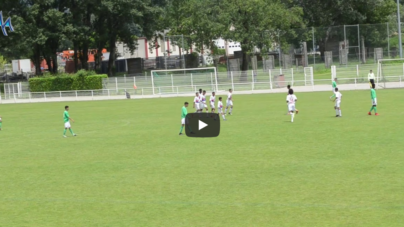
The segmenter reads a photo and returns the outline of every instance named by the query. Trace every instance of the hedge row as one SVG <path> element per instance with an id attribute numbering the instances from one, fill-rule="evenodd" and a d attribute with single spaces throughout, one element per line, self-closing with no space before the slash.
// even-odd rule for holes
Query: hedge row
<path id="1" fill-rule="evenodd" d="M 63 75 L 47 77 L 43 77 L 33 78 L 29 79 L 29 87 L 31 92 L 38 92 L 57 91 L 80 90 L 94 90 L 103 88 L 102 81 L 104 78 L 108 78 L 107 75 L 94 75 L 92 72 L 80 71 L 73 75 Z"/>

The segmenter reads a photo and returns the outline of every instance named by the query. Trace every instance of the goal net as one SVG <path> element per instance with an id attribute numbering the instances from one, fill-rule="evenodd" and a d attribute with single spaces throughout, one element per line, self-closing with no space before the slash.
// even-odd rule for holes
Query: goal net
<path id="1" fill-rule="evenodd" d="M 400 87 L 401 81 L 404 77 L 404 58 L 401 58 L 397 59 L 379 59 L 378 62 L 377 71 L 375 80 L 376 86 L 384 88 L 391 87 Z"/>
<path id="2" fill-rule="evenodd" d="M 217 91 L 218 89 L 216 67 L 209 67 L 207 68 L 196 68 L 182 69 L 160 70 L 152 70 L 151 73 L 152 84 L 153 90 L 153 94 L 188 93 L 192 92 L 196 92 L 200 88 L 208 91 Z"/>

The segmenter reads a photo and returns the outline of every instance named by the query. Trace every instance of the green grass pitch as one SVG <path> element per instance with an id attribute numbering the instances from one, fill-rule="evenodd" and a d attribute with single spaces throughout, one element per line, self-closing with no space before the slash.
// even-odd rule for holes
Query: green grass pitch
<path id="1" fill-rule="evenodd" d="M 234 115 L 222 124 L 220 137 L 210 139 L 179 137 L 181 107 L 184 101 L 192 102 L 193 97 L 132 100 L 0 105 L 0 114 L 3 118 L 3 129 L 0 134 L 0 226 L 76 227 L 103 226 L 265 226 L 402 226 L 404 218 L 404 155 L 402 90 L 378 90 L 379 116 L 367 116 L 371 104 L 369 91 L 342 91 L 342 118 L 335 118 L 333 103 L 329 101 L 330 92 L 297 93 L 299 113 L 292 124 L 286 110 L 286 94 L 234 95 Z M 70 105 L 70 116 L 77 121 L 71 125 L 79 137 L 62 137 L 64 105 Z"/>

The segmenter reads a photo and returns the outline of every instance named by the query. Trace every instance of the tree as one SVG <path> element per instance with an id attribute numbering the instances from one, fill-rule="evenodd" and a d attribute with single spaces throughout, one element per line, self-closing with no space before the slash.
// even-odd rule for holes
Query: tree
<path id="1" fill-rule="evenodd" d="M 335 0 L 331 1 L 315 0 L 284 0 L 289 3 L 287 4 L 300 6 L 303 10 L 303 17 L 308 27 L 322 27 L 316 30 L 316 40 L 320 46 L 320 50 L 322 54 L 324 53 L 326 44 L 328 43 L 331 37 L 341 35 L 339 30 L 333 29 L 333 26 L 337 26 L 357 24 L 375 24 L 388 22 L 389 17 L 394 14 L 396 5 L 394 0 Z M 369 36 L 373 38 L 377 36 L 382 38 L 387 36 L 377 34 L 377 31 L 371 29 L 368 31 L 360 29 L 364 36 Z M 349 37 L 351 40 L 357 37 Z M 383 42 L 379 38 L 379 42 Z"/>
<path id="2" fill-rule="evenodd" d="M 67 36 L 68 39 L 72 41 L 74 52 L 74 56 L 73 58 L 76 72 L 79 68 L 78 63 L 80 59 L 81 67 L 86 70 L 89 70 L 88 61 L 88 54 L 89 48 L 94 47 L 93 39 L 92 34 L 94 34 L 92 19 L 98 1 L 92 0 L 70 0 L 66 2 L 66 7 L 68 12 L 70 16 L 69 21 L 72 27 L 72 31 Z"/>
<path id="3" fill-rule="evenodd" d="M 302 7 L 304 14 L 303 16 L 309 27 L 323 27 L 354 24 L 374 24 L 387 22 L 388 17 L 394 12 L 395 6 L 395 0 L 335 0 L 331 1 L 313 0 L 293 0 L 288 2 Z"/>
<path id="4" fill-rule="evenodd" d="M 195 45 L 198 50 L 203 53 L 205 47 L 211 50 L 214 46 L 213 39 L 220 37 L 225 27 L 227 27 L 220 18 L 221 12 L 222 14 L 221 3 L 216 0 L 207 0 L 203 1 L 195 0 L 173 0 L 167 8 L 168 12 L 166 16 L 168 22 L 166 25 L 169 30 L 168 35 L 184 35 L 189 39 L 190 45 Z"/>
<path id="5" fill-rule="evenodd" d="M 0 0 L 4 12 L 9 12 L 12 16 L 12 20 L 16 31 L 6 39 L 0 40 L 0 47 L 4 47 L 1 52 L 6 56 L 20 56 L 25 52 L 27 56 L 31 58 L 35 65 L 37 74 L 41 74 L 41 60 L 45 59 L 52 73 L 57 72 L 57 60 L 56 53 L 62 41 L 68 39 L 72 41 L 75 52 L 74 58 L 77 69 L 79 59 L 84 69 L 88 69 L 88 49 L 94 45 L 98 51 L 96 55 L 97 69 L 100 69 L 102 52 L 103 48 L 108 47 L 110 51 L 110 59 L 108 65 L 108 74 L 112 76 L 114 62 L 116 55 L 115 42 L 120 41 L 125 42 L 128 48 L 133 52 L 136 46 L 137 36 L 142 35 L 149 37 L 153 35 L 159 24 L 160 16 L 166 0 L 56 0 L 26 1 L 13 1 Z"/>
<path id="6" fill-rule="evenodd" d="M 34 62 L 37 76 L 42 73 L 40 65 L 43 57 L 47 61 L 50 71 L 54 73 L 57 71 L 57 64 L 56 51 L 61 40 L 70 27 L 66 23 L 66 16 L 64 12 L 62 0 L 23 1 L 10 1 L 2 0 L 0 3 L 5 11 L 11 15 L 15 32 L 9 35 L 8 39 L 1 39 L 0 46 L 5 47 L 5 55 L 8 56 L 7 52 L 14 51 L 20 54 L 14 54 L 13 58 L 19 58 L 22 56 L 28 56 Z"/>
<path id="7" fill-rule="evenodd" d="M 56 53 L 62 39 L 64 39 L 72 30 L 72 25 L 67 23 L 67 16 L 64 11 L 63 6 L 58 4 L 57 0 L 45 11 L 41 17 L 44 29 L 44 35 L 46 39 L 45 43 L 42 48 L 42 55 L 46 61 L 48 66 L 49 72 L 54 74 L 58 72 L 58 65 Z M 46 7 L 40 7 L 43 9 Z"/>
<path id="8" fill-rule="evenodd" d="M 158 21 L 163 11 L 161 7 L 165 2 L 163 1 L 141 0 L 101 0 L 100 3 L 95 6 L 95 17 L 93 21 L 93 26 L 94 30 L 93 37 L 97 48 L 96 63 L 96 69 L 100 70 L 101 63 L 102 49 L 107 46 L 109 48 L 110 54 L 108 64 L 108 75 L 112 76 L 114 72 L 114 64 L 116 57 L 116 42 L 119 41 L 124 42 L 132 54 L 136 47 L 137 41 L 137 37 L 141 35 L 145 36 L 149 38 L 153 36 L 159 24 Z"/>
<path id="9" fill-rule="evenodd" d="M 304 26 L 301 19 L 302 12 L 301 8 L 293 6 L 289 6 L 278 0 L 254 0 L 250 1 L 236 0 L 224 0 L 221 7 L 224 12 L 220 18 L 227 26 L 223 32 L 224 38 L 240 42 L 242 51 L 242 65 L 241 70 L 244 71 L 248 70 L 248 55 L 254 52 L 254 48 L 258 46 L 270 46 L 276 41 L 275 36 L 267 36 L 264 41 L 262 35 L 264 31 L 285 30 L 295 27 L 299 27 Z M 245 72 L 243 75 L 244 79 L 248 76 Z"/>
<path id="10" fill-rule="evenodd" d="M 202 1 L 198 0 L 174 0 L 170 1 L 164 16 L 164 25 L 166 29 L 166 35 L 169 36 L 173 45 L 179 46 L 180 50 L 180 59 L 182 53 L 181 49 L 188 51 L 193 46 L 195 46 L 197 51 L 203 54 L 210 53 L 216 48 L 213 40 L 220 37 L 225 26 L 220 19 L 220 14 L 222 11 L 220 2 L 216 0 L 206 0 Z M 183 39 L 179 38 L 181 35 Z"/>

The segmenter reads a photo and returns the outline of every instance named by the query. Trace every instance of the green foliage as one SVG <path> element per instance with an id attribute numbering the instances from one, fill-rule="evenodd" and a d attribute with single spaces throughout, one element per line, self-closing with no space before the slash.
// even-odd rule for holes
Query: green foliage
<path id="1" fill-rule="evenodd" d="M 348 24 L 368 24 L 383 23 L 388 21 L 390 15 L 394 14 L 395 10 L 395 0 L 335 0 L 331 1 L 317 0 L 307 0 L 303 1 L 299 0 L 286 1 L 293 5 L 300 6 L 304 12 L 304 18 L 308 26 L 321 27 L 326 26 L 324 27 Z"/>
<path id="2" fill-rule="evenodd" d="M 212 39 L 219 38 L 227 26 L 222 19 L 223 15 L 222 3 L 220 1 L 212 0 L 206 0 L 202 1 L 198 0 L 171 0 L 169 3 L 165 17 L 168 19 L 165 20 L 166 26 L 170 28 L 168 35 L 185 35 L 187 38 L 184 43 L 184 48 L 181 42 L 173 39 L 174 43 L 182 48 L 189 49 L 190 44 L 194 44 L 199 51 L 201 51 L 205 48 L 212 49 L 214 46 Z"/>
<path id="3" fill-rule="evenodd" d="M 9 63 L 8 62 L 7 60 L 4 56 L 0 56 L 0 67 L 3 68 L 5 64 Z"/>
<path id="4" fill-rule="evenodd" d="M 398 35 L 394 35 L 396 36 L 391 37 L 389 41 L 390 41 L 390 47 L 400 48 L 399 47 L 399 39 Z M 402 41 L 402 45 L 404 42 L 404 38 Z M 401 36 L 404 37 L 404 35 Z"/>
<path id="5" fill-rule="evenodd" d="M 162 6 L 167 2 L 163 0 L 74 0 L 65 1 L 55 0 L 27 1 L 16 1 L 0 0 L 4 16 L 11 16 L 15 32 L 9 34 L 9 38 L 0 39 L 0 53 L 10 59 L 31 58 L 36 66 L 37 74 L 41 74 L 39 64 L 42 57 L 48 62 L 56 62 L 56 50 L 69 44 L 80 52 L 87 52 L 89 48 L 96 48 L 100 50 L 107 47 L 111 53 L 111 62 L 108 68 L 112 68 L 115 55 L 115 42 L 120 41 L 125 43 L 132 53 L 136 46 L 137 36 L 151 37 L 158 30 L 163 29 L 160 25 L 160 16 L 163 12 Z M 56 64 L 48 69 L 55 74 L 57 70 Z M 80 55 L 80 61 L 86 62 L 86 56 Z"/>
<path id="6" fill-rule="evenodd" d="M 208 49 L 212 52 L 215 47 L 213 40 L 219 38 L 240 42 L 244 56 L 253 53 L 256 46 L 263 52 L 275 46 L 286 47 L 286 43 L 297 45 L 311 36 L 311 30 L 305 27 L 327 27 L 316 31 L 315 41 L 322 49 L 338 31 L 330 31 L 329 27 L 346 24 L 369 24 L 395 22 L 395 0 L 336 0 L 332 1 L 316 0 L 220 0 L 76 0 L 62 1 L 58 0 L 18 1 L 0 0 L 4 16 L 11 16 L 15 32 L 9 33 L 9 37 L 0 40 L 0 54 L 9 59 L 31 58 L 36 66 L 37 73 L 41 74 L 39 63 L 42 58 L 56 62 L 56 49 L 70 47 L 81 53 L 86 53 L 94 47 L 100 51 L 106 47 L 111 54 L 107 73 L 113 74 L 116 42 L 124 42 L 130 51 L 135 51 L 137 37 L 144 36 L 154 43 L 156 37 L 164 33 L 171 37 L 183 35 L 184 39 L 172 38 L 171 42 L 187 51 L 193 45 L 201 53 Z M 366 46 L 373 46 L 385 43 L 387 29 L 381 28 L 361 28 L 361 33 L 367 40 Z M 88 68 L 86 54 L 80 54 L 78 58 L 82 63 L 84 68 Z M 96 70 L 100 69 L 101 57 L 96 55 Z M 57 67 L 51 67 L 50 71 L 55 74 Z M 354 38 L 347 34 L 347 38 L 353 42 Z M 395 31 L 392 25 L 390 35 Z"/>
<path id="7" fill-rule="evenodd" d="M 33 78 L 29 79 L 29 83 L 30 91 L 33 92 L 56 91 L 81 90 L 91 90 L 102 89 L 102 80 L 108 76 L 106 75 L 97 75 L 92 71 L 87 71 L 81 70 L 73 75 L 63 74 L 55 76 L 50 76 Z"/>

